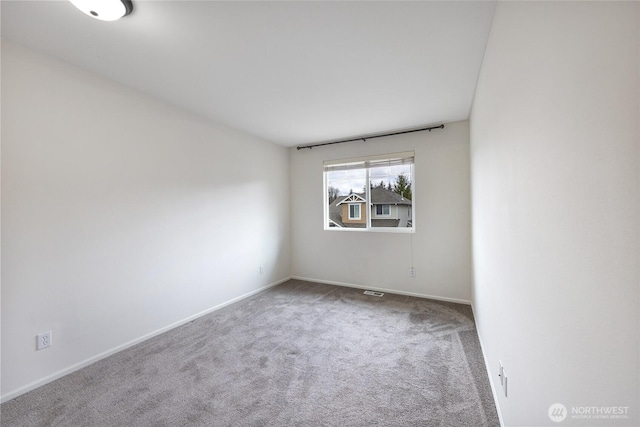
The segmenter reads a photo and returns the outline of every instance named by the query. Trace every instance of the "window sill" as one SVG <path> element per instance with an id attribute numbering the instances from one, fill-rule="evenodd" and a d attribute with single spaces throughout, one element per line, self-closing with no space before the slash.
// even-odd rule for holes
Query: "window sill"
<path id="1" fill-rule="evenodd" d="M 354 228 L 342 227 L 344 228 L 336 227 L 324 227 L 324 231 L 337 232 L 353 232 L 364 233 L 368 232 L 379 233 L 395 233 L 400 234 L 415 233 L 415 228 L 411 227 L 403 227 L 399 228 L 395 227 L 386 227 L 364 228 Z"/>

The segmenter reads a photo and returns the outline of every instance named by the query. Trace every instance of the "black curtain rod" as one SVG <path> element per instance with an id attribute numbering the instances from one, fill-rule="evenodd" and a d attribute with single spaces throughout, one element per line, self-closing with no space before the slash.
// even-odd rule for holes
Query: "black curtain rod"
<path id="1" fill-rule="evenodd" d="M 428 127 L 417 129 L 402 131 L 391 133 L 368 136 L 350 139 L 338 141 L 308 145 L 302 146 L 298 146 L 297 150 L 305 149 L 306 148 L 311 149 L 315 147 L 337 144 L 357 141 L 361 141 L 366 142 L 367 139 L 372 139 L 377 138 L 397 135 L 410 133 L 424 131 L 430 131 L 436 129 L 443 129 L 445 124 L 440 124 L 442 125 Z"/>

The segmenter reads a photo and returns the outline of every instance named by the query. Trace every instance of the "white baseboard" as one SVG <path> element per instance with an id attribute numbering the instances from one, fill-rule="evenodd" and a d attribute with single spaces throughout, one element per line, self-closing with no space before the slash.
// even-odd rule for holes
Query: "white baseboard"
<path id="1" fill-rule="evenodd" d="M 0 403 L 3 403 L 71 373 L 90 365 L 98 361 L 153 337 L 190 322 L 198 318 L 270 288 L 280 284 L 291 279 L 290 276 L 280 280 L 210 308 L 173 323 L 169 325 L 149 333 L 91 357 L 73 365 L 7 393 L 0 396 Z"/>
<path id="2" fill-rule="evenodd" d="M 411 292 L 407 292 L 399 290 L 366 286 L 362 285 L 332 281 L 296 276 L 292 276 L 291 279 L 294 279 L 312 282 L 348 287 L 360 289 L 370 290 L 403 295 L 449 302 L 471 305 L 471 301 L 462 299 L 451 298 Z"/>
<path id="3" fill-rule="evenodd" d="M 505 426 L 500 408 L 497 391 L 496 386 L 495 388 L 493 377 L 491 373 L 493 372 L 492 367 L 488 362 L 481 335 L 476 321 L 476 330 L 481 349 L 482 354 L 485 365 L 488 375 L 490 385 L 499 420 L 501 427 Z M 477 320 L 474 307 L 472 302 L 471 306 L 474 317 L 474 322 L 476 318 Z"/>

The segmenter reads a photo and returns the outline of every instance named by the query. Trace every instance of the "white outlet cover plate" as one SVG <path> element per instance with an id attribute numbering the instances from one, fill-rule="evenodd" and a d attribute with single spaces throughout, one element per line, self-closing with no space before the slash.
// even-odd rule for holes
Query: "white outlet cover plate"
<path id="1" fill-rule="evenodd" d="M 36 348 L 37 350 L 41 350 L 50 347 L 52 344 L 52 336 L 51 331 L 49 331 L 37 335 L 37 344 Z"/>

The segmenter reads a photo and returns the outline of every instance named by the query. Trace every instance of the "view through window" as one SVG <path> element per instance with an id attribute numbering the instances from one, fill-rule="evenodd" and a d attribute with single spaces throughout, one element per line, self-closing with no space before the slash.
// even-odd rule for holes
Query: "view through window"
<path id="1" fill-rule="evenodd" d="M 414 201 L 413 189 L 414 175 L 414 152 L 406 152 L 393 154 L 324 162 L 325 208 L 325 229 L 358 229 L 382 231 L 413 231 L 414 225 L 413 213 Z"/>

